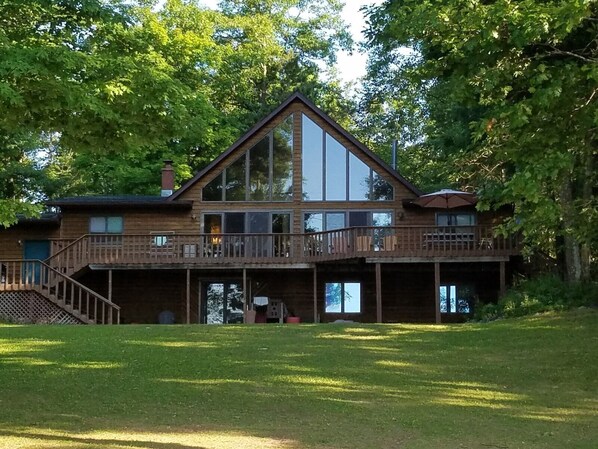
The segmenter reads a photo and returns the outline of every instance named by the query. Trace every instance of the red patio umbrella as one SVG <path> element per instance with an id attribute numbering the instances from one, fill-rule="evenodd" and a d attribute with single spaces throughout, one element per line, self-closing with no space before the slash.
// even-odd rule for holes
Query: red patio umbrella
<path id="1" fill-rule="evenodd" d="M 417 199 L 413 201 L 413 203 L 422 207 L 429 208 L 448 209 L 465 206 L 471 206 L 477 204 L 477 199 L 474 194 L 466 192 L 447 189 L 442 189 L 442 190 L 421 196 Z"/>

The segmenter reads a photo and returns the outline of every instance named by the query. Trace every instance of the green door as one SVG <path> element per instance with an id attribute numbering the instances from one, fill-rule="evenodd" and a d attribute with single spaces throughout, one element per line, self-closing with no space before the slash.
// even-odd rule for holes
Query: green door
<path id="1" fill-rule="evenodd" d="M 23 258 L 26 260 L 46 260 L 50 255 L 50 242 L 47 240 L 25 240 L 23 246 Z M 26 263 L 23 268 L 23 277 L 30 282 L 38 282 L 40 278 L 41 268 L 40 264 L 36 263 Z"/>

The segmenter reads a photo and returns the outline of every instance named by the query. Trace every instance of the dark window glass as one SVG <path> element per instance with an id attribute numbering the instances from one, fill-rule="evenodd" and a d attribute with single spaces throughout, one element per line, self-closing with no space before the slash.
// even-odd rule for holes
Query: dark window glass
<path id="1" fill-rule="evenodd" d="M 323 174 L 323 130 L 305 115 L 302 115 L 302 159 L 303 193 L 303 200 L 323 200 L 323 195 L 322 180 Z"/>
<path id="2" fill-rule="evenodd" d="M 224 227 L 225 233 L 232 234 L 240 233 L 239 234 L 245 233 L 245 213 L 225 213 L 225 220 Z"/>
<path id="3" fill-rule="evenodd" d="M 246 156 L 243 155 L 226 169 L 226 177 L 225 200 L 228 201 L 244 201 L 246 192 L 246 180 L 245 176 Z"/>
<path id="4" fill-rule="evenodd" d="M 268 135 L 249 150 L 250 167 L 249 182 L 250 193 L 249 200 L 259 201 L 270 200 L 270 153 L 269 144 L 270 140 Z"/>
<path id="5" fill-rule="evenodd" d="M 270 233 L 270 214 L 267 212 L 249 212 L 248 217 L 249 233 Z"/>
<path id="6" fill-rule="evenodd" d="M 375 172 L 373 172 L 373 178 L 372 182 L 373 184 L 372 195 L 371 199 L 375 201 L 384 200 L 393 200 L 393 188 L 391 184 L 386 181 L 379 175 Z"/>
<path id="7" fill-rule="evenodd" d="M 325 195 L 327 201 L 347 200 L 347 149 L 331 136 L 326 133 L 326 191 Z"/>
<path id="8" fill-rule="evenodd" d="M 290 233 L 290 214 L 286 213 L 279 214 L 272 214 L 272 233 L 286 233 L 284 234 Z"/>
<path id="9" fill-rule="evenodd" d="M 352 211 L 354 212 L 349 212 L 349 226 L 351 227 L 368 226 L 368 218 L 369 212 L 363 211 Z"/>
<path id="10" fill-rule="evenodd" d="M 203 188 L 202 193 L 202 201 L 222 201 L 223 173 L 220 173 L 215 179 L 210 182 Z"/>
<path id="11" fill-rule="evenodd" d="M 476 224 L 476 218 L 474 213 L 437 213 L 437 226 L 472 226 Z"/>
<path id="12" fill-rule="evenodd" d="M 292 200 L 293 163 L 292 159 L 293 151 L 293 116 L 291 115 L 280 125 L 273 130 L 273 169 L 272 192 L 272 199 L 280 201 L 288 201 Z"/>
<path id="13" fill-rule="evenodd" d="M 370 168 L 353 154 L 349 152 L 349 200 L 367 200 L 370 196 L 370 188 L 371 184 L 370 173 L 371 172 Z"/>

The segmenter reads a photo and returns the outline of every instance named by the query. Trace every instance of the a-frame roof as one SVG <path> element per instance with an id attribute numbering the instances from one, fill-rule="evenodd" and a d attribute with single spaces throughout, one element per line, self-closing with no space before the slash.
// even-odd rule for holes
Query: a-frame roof
<path id="1" fill-rule="evenodd" d="M 301 102 L 309 109 L 323 120 L 335 130 L 368 156 L 385 168 L 387 173 L 396 179 L 415 195 L 420 196 L 422 192 L 359 141 L 324 112 L 303 95 L 296 91 L 272 112 L 258 123 L 209 164 L 169 197 L 168 201 L 176 200 L 182 194 L 196 183 L 200 179 L 209 172 L 221 161 L 232 153 L 295 101 Z"/>

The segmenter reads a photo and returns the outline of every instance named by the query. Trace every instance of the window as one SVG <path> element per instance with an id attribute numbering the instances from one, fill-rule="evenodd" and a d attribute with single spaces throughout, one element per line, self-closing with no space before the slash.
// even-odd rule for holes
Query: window
<path id="1" fill-rule="evenodd" d="M 333 137 L 305 115 L 302 115 L 302 189 L 303 199 L 309 201 L 386 201 L 393 200 L 394 190 L 392 186 L 376 172 Z"/>
<path id="2" fill-rule="evenodd" d="M 308 233 L 326 231 L 351 227 L 363 227 L 367 226 L 386 227 L 392 226 L 392 213 L 387 211 L 351 211 L 347 212 L 329 211 L 304 212 L 304 232 Z"/>
<path id="3" fill-rule="evenodd" d="M 360 283 L 354 282 L 346 282 L 342 283 L 325 283 L 325 313 L 360 313 L 361 301 L 361 287 Z"/>
<path id="4" fill-rule="evenodd" d="M 436 218 L 436 222 L 438 226 L 472 226 L 476 224 L 476 217 L 474 213 L 437 213 Z"/>
<path id="5" fill-rule="evenodd" d="M 469 314 L 472 310 L 473 301 L 474 297 L 473 293 L 473 289 L 467 286 L 459 286 L 454 284 L 440 285 L 440 309 L 441 313 L 460 314 Z"/>
<path id="6" fill-rule="evenodd" d="M 123 230 L 123 217 L 115 216 L 110 217 L 104 216 L 97 217 L 90 217 L 90 225 L 89 227 L 90 233 L 113 234 L 122 234 Z"/>
<path id="7" fill-rule="evenodd" d="M 174 231 L 151 231 L 149 235 L 152 235 L 152 245 L 155 247 L 167 247 L 171 245 L 172 239 L 173 234 L 174 236 Z"/>
<path id="8" fill-rule="evenodd" d="M 202 189 L 202 201 L 292 201 L 293 162 L 292 154 L 293 144 L 293 114 L 289 117 L 220 173 Z"/>

